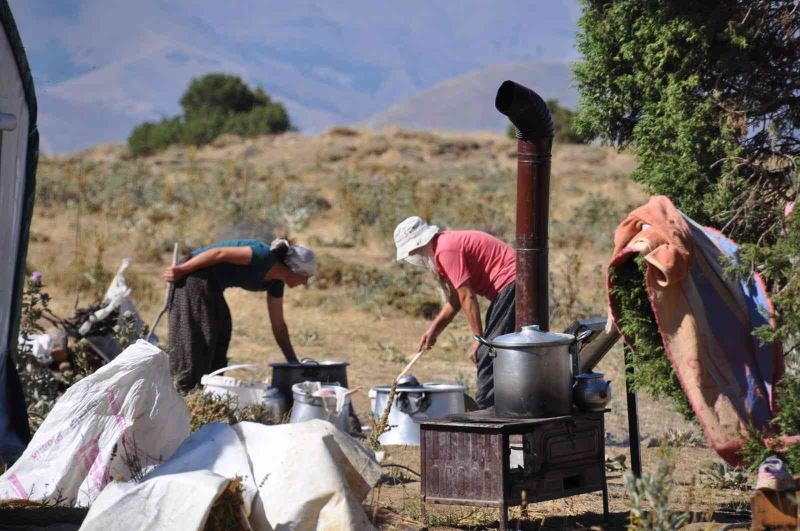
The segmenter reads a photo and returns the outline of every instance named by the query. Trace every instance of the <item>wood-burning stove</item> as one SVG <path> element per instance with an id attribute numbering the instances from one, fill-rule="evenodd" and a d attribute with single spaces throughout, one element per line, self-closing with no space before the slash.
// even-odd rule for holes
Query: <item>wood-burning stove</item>
<path id="1" fill-rule="evenodd" d="M 425 503 L 497 507 L 500 511 L 500 530 L 508 529 L 508 507 L 598 491 L 602 491 L 604 519 L 608 520 L 608 497 L 605 471 L 604 412 L 589 412 L 560 417 L 516 419 L 494 417 L 491 409 L 421 422 L 421 500 L 424 514 Z"/>

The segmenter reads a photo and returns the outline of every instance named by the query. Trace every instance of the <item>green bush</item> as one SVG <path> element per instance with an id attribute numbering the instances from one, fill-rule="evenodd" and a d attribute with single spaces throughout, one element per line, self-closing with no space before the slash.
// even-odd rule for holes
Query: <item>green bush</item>
<path id="1" fill-rule="evenodd" d="M 128 139 L 128 146 L 131 153 L 136 156 L 148 155 L 175 144 L 203 146 L 221 134 L 228 133 L 248 137 L 285 132 L 291 128 L 289 117 L 282 104 L 272 101 L 260 86 L 252 91 L 239 77 L 223 74 L 209 74 L 200 78 L 193 79 L 180 100 L 184 115 L 163 119 L 159 122 L 146 122 L 135 127 Z"/>
<path id="2" fill-rule="evenodd" d="M 145 122 L 135 127 L 129 137 L 128 142 L 129 149 L 131 153 L 138 156 L 151 154 L 170 145 L 183 142 L 183 136 L 184 124 L 179 117 L 163 118 L 160 122 Z"/>
<path id="3" fill-rule="evenodd" d="M 580 134 L 634 151 L 638 164 L 631 177 L 644 185 L 649 193 L 667 195 L 678 208 L 701 224 L 714 226 L 741 244 L 738 274 L 748 276 L 759 270 L 765 279 L 775 307 L 776 328 L 767 326 L 755 333 L 762 339 L 782 342 L 788 366 L 797 365 L 800 340 L 800 217 L 796 212 L 789 221 L 782 218 L 785 206 L 799 196 L 797 165 L 800 155 L 800 78 L 797 74 L 800 50 L 796 43 L 796 29 L 800 23 L 800 10 L 790 1 L 740 2 L 712 2 L 619 0 L 604 2 L 584 0 L 577 46 L 584 59 L 576 64 L 575 75 L 581 98 L 575 124 Z M 662 374 L 652 373 L 652 383 L 641 382 L 679 400 L 673 371 L 666 365 Z M 793 376 L 787 376 L 776 392 L 777 401 L 795 408 L 800 404 L 800 386 L 791 384 Z M 653 335 L 652 341 L 638 342 L 634 360 L 662 358 L 660 341 Z M 649 317 L 643 308 L 637 317 L 633 309 L 637 301 L 629 300 L 629 326 L 637 328 L 640 335 L 649 337 Z M 797 433 L 796 421 L 782 413 L 776 419 L 775 429 L 782 434 Z M 759 437 L 747 441 L 750 461 L 758 459 Z"/>
<path id="4" fill-rule="evenodd" d="M 242 137 L 253 137 L 266 134 L 279 133 L 288 130 L 290 126 L 288 115 L 282 105 L 255 106 L 250 112 L 242 113 L 236 113 L 228 116 L 223 126 L 223 132 L 238 135 Z"/>
<path id="5" fill-rule="evenodd" d="M 211 113 L 219 113 L 224 115 L 242 113 L 247 113 L 257 106 L 265 106 L 271 103 L 268 97 L 260 88 L 253 92 L 238 76 L 217 73 L 213 73 L 192 80 L 180 100 L 184 117 L 188 120 Z"/>

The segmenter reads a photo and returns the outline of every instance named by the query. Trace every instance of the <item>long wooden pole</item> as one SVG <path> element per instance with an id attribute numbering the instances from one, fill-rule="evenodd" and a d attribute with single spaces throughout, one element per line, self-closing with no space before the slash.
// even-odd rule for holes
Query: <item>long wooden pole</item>
<path id="1" fill-rule="evenodd" d="M 151 342 L 150 341 L 160 320 L 169 307 L 169 301 L 172 284 L 167 282 L 165 290 L 164 304 L 151 326 L 145 341 Z M 172 266 L 174 267 L 177 262 L 177 255 L 179 246 L 177 242 L 174 245 L 172 260 Z"/>

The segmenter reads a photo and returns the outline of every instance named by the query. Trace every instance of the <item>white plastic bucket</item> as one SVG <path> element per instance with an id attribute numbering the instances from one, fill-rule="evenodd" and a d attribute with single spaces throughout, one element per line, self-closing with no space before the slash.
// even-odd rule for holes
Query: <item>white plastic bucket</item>
<path id="1" fill-rule="evenodd" d="M 235 396 L 238 400 L 238 406 L 245 406 L 263 404 L 266 390 L 269 384 L 256 380 L 240 380 L 234 377 L 220 375 L 228 370 L 247 369 L 256 369 L 260 366 L 251 364 L 243 364 L 241 365 L 234 365 L 219 369 L 207 375 L 202 376 L 201 380 L 201 384 L 205 393 L 210 393 L 222 396 L 227 395 Z"/>

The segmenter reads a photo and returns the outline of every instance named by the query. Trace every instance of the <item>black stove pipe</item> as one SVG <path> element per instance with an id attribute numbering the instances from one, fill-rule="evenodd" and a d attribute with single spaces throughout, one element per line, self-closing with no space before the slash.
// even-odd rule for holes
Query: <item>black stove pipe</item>
<path id="1" fill-rule="evenodd" d="M 516 245 L 517 261 L 516 284 L 516 330 L 520 331 L 522 326 L 536 324 L 544 331 L 549 330 L 548 237 L 550 168 L 554 126 L 551 115 L 543 99 L 532 90 L 512 81 L 505 81 L 498 90 L 495 103 L 496 108 L 510 119 L 518 131 L 518 164 L 516 220 Z"/>

